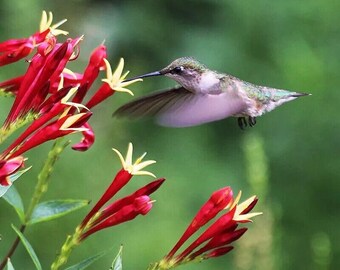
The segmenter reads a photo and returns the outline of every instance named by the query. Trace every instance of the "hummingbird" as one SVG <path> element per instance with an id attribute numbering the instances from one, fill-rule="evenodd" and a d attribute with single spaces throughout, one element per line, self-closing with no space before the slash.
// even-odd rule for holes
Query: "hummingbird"
<path id="1" fill-rule="evenodd" d="M 223 119 L 229 117 L 236 117 L 239 126 L 242 130 L 248 125 L 252 128 L 256 123 L 256 118 L 266 113 L 287 102 L 302 96 L 311 95 L 306 93 L 295 92 L 263 86 L 259 86 L 242 80 L 231 75 L 211 70 L 195 59 L 191 57 L 182 57 L 175 60 L 161 70 L 149 73 L 126 80 L 127 81 L 140 78 L 159 76 L 166 76 L 176 81 L 180 85 L 170 89 L 158 91 L 136 99 L 122 106 L 115 111 L 114 116 L 126 116 L 136 118 L 150 116 L 154 116 L 160 125 L 172 127 L 189 127 Z"/>

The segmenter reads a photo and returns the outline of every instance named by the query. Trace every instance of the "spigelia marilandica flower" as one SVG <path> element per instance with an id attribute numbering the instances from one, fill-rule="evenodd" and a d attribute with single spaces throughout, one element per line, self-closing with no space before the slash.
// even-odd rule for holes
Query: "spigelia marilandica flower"
<path id="1" fill-rule="evenodd" d="M 129 221 L 135 218 L 139 215 L 145 215 L 151 210 L 153 201 L 151 201 L 150 196 L 144 195 L 139 197 L 135 198 L 133 202 L 129 204 L 122 207 L 116 212 L 102 221 L 94 225 L 90 225 L 88 230 L 82 234 L 81 239 L 82 240 L 86 238 L 90 235 L 100 230 L 117 225 L 121 223 Z M 98 215 L 100 217 L 100 211 Z"/>
<path id="2" fill-rule="evenodd" d="M 23 78 L 11 109 L 5 121 L 5 127 L 7 127 L 19 118 L 24 117 L 29 113 L 38 113 L 43 103 L 50 93 L 50 86 L 54 84 L 57 79 L 58 84 L 60 76 L 71 56 L 75 47 L 80 42 L 81 38 L 78 38 L 73 40 L 70 39 L 62 44 L 57 44 L 49 54 L 44 56 L 37 54 L 33 57 L 27 70 Z"/>
<path id="3" fill-rule="evenodd" d="M 126 88 L 128 86 L 134 83 L 143 80 L 141 79 L 137 79 L 129 81 L 124 81 L 129 72 L 128 71 L 122 75 L 124 67 L 124 60 L 122 57 L 116 69 L 112 74 L 112 70 L 110 64 L 107 59 L 104 59 L 105 64 L 106 68 L 107 77 L 102 80 L 103 84 L 85 106 L 90 109 L 107 98 L 112 95 L 116 92 L 125 92 L 133 95 L 132 91 Z"/>
<path id="4" fill-rule="evenodd" d="M 81 240 L 85 239 L 90 235 L 96 232 L 105 228 L 114 226 L 119 224 L 133 219 L 139 215 L 145 215 L 151 210 L 153 201 L 151 201 L 149 195 L 156 191 L 164 182 L 166 180 L 162 178 L 154 181 L 144 186 L 133 193 L 117 200 L 113 202 L 107 206 L 103 209 L 94 214 L 90 220 L 84 222 L 88 223 L 86 224 L 82 223 L 84 231 L 81 236 Z"/>
<path id="5" fill-rule="evenodd" d="M 40 27 L 39 31 L 27 38 L 17 39 L 11 39 L 4 42 L 0 43 L 0 67 L 17 61 L 29 55 L 33 51 L 36 46 L 46 42 L 47 45 L 44 45 L 45 49 L 50 48 L 50 39 L 56 36 L 61 34 L 65 35 L 69 33 L 68 32 L 58 29 L 59 26 L 63 24 L 67 20 L 63 20 L 53 25 L 52 26 L 53 16 L 52 11 L 47 15 L 46 11 L 43 11 L 42 16 L 40 23 Z"/>
<path id="6" fill-rule="evenodd" d="M 11 157 L 15 156 L 20 155 L 37 146 L 50 140 L 54 140 L 56 139 L 73 133 L 86 131 L 88 129 L 84 125 L 92 115 L 92 113 L 88 111 L 89 112 L 70 115 L 65 115 L 47 125 L 42 127 L 34 133 L 12 152 L 9 154 Z"/>
<path id="7" fill-rule="evenodd" d="M 166 258 L 171 258 L 178 250 L 182 246 L 186 240 L 190 237 L 198 230 L 213 218 L 223 209 L 232 202 L 233 198 L 233 193 L 231 187 L 225 187 L 213 192 L 213 193 L 207 202 L 203 205 L 194 218 L 191 223 L 187 228 L 180 239 L 169 253 Z"/>
<path id="8" fill-rule="evenodd" d="M 125 160 L 121 153 L 117 149 L 113 149 L 119 157 L 122 164 L 123 168 L 117 173 L 112 182 L 105 192 L 93 208 L 85 218 L 82 223 L 82 226 L 85 226 L 87 223 L 102 207 L 105 204 L 123 187 L 127 184 L 134 175 L 147 175 L 155 177 L 153 173 L 146 171 L 141 171 L 146 167 L 157 162 L 153 160 L 142 161 L 146 154 L 145 152 L 142 156 L 140 156 L 133 164 L 132 161 L 133 147 L 132 143 L 129 143 L 127 154 Z"/>
<path id="9" fill-rule="evenodd" d="M 11 185 L 10 177 L 17 172 L 20 168 L 24 167 L 24 161 L 25 159 L 21 156 L 20 156 L 6 160 L 1 160 L 0 163 L 0 185 L 5 186 Z"/>
<path id="10" fill-rule="evenodd" d="M 209 200 L 204 204 L 198 212 L 195 217 L 173 249 L 159 262 L 154 264 L 150 269 L 170 269 L 182 264 L 192 261 L 201 261 L 206 259 L 223 255 L 232 250 L 233 247 L 230 244 L 240 238 L 246 232 L 246 228 L 237 229 L 239 223 L 251 222 L 251 218 L 263 213 L 250 213 L 257 201 L 256 195 L 252 197 L 240 204 L 238 204 L 241 192 L 234 200 L 232 191 L 230 187 L 226 187 L 213 193 Z M 208 222 L 213 222 L 208 228 L 180 253 L 176 255 L 177 252 L 183 245 L 198 229 L 203 227 Z M 213 220 L 217 214 L 222 214 L 214 222 Z M 227 211 L 224 213 L 220 212 Z"/>

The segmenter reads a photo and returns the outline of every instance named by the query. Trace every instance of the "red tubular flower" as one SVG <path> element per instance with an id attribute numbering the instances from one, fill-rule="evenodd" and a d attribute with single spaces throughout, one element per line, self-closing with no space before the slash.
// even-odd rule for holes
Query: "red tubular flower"
<path id="1" fill-rule="evenodd" d="M 238 204 L 241 194 L 240 192 L 234 200 L 232 197 L 232 191 L 229 186 L 215 192 L 208 201 L 199 211 L 179 241 L 167 256 L 158 263 L 161 269 L 168 269 L 194 260 L 197 261 L 223 255 L 232 250 L 233 247 L 229 245 L 238 239 L 246 232 L 246 228 L 237 229 L 239 223 L 251 222 L 250 218 L 263 213 L 250 213 L 250 212 L 256 204 L 257 198 L 254 196 L 242 203 Z M 204 225 L 215 217 L 222 209 L 226 209 L 228 211 L 216 220 L 195 240 L 183 251 L 179 255 L 175 256 L 176 252 L 193 233 L 197 231 L 198 228 Z"/>
<path id="2" fill-rule="evenodd" d="M 85 239 L 85 238 L 94 233 L 105 228 L 114 226 L 119 224 L 133 219 L 139 215 L 145 215 L 151 210 L 152 206 L 152 202 L 148 196 L 144 195 L 134 199 L 133 203 L 125 206 L 120 209 L 115 213 L 109 217 L 98 224 L 92 227 L 88 230 L 81 236 L 81 240 Z"/>
<path id="3" fill-rule="evenodd" d="M 229 247 L 224 247 L 215 249 L 205 255 L 204 258 L 205 259 L 216 257 L 218 257 L 224 255 L 232 250 L 234 248 L 231 246 L 227 246 Z"/>
<path id="4" fill-rule="evenodd" d="M 0 83 L 0 90 L 6 92 L 10 92 L 14 94 L 17 94 L 17 92 L 24 77 L 23 74 L 22 76 L 16 77 L 5 81 Z"/>
<path id="5" fill-rule="evenodd" d="M 103 59 L 105 63 L 107 72 L 107 78 L 102 80 L 104 82 L 102 85 L 87 103 L 85 106 L 90 109 L 98 104 L 107 98 L 112 95 L 117 91 L 126 92 L 132 95 L 134 94 L 131 91 L 125 87 L 138 81 L 142 81 L 142 79 L 137 79 L 126 82 L 124 80 L 129 72 L 122 75 L 123 70 L 124 66 L 124 60 L 122 57 L 116 69 L 113 73 L 111 67 L 109 63 L 106 59 Z"/>
<path id="6" fill-rule="evenodd" d="M 36 54 L 33 58 L 25 75 L 19 89 L 15 100 L 10 112 L 5 121 L 5 126 L 8 125 L 19 117 L 23 116 L 29 112 L 37 112 L 43 100 L 45 100 L 50 90 L 50 86 L 55 84 L 55 82 L 59 82 L 60 76 L 71 56 L 75 47 L 82 38 L 71 40 L 70 39 L 62 44 L 57 44 L 48 55 L 44 55 Z"/>
<path id="7" fill-rule="evenodd" d="M 22 156 L 20 156 L 16 157 L 11 159 L 5 160 L 0 161 L 0 185 L 5 186 L 11 185 L 10 176 L 15 173 L 21 168 L 24 167 L 24 159 Z"/>
<path id="8" fill-rule="evenodd" d="M 133 193 L 112 203 L 105 208 L 100 212 L 100 214 L 93 224 L 96 224 L 102 221 L 115 213 L 120 209 L 125 206 L 133 203 L 133 201 L 137 198 L 145 195 L 149 195 L 156 191 L 163 183 L 166 180 L 163 178 L 156 180 L 139 189 Z"/>
<path id="9" fill-rule="evenodd" d="M 20 145 L 20 148 L 9 154 L 12 157 L 17 156 L 47 141 L 56 139 L 71 133 L 77 132 L 84 131 L 84 128 L 82 127 L 91 116 L 92 115 L 91 111 L 86 113 L 81 113 L 74 115 L 67 115 L 63 116 L 57 120 L 43 127 L 38 130 Z"/>
<path id="10" fill-rule="evenodd" d="M 82 131 L 83 137 L 83 139 L 78 143 L 72 146 L 72 149 L 78 151 L 85 151 L 89 149 L 93 144 L 95 140 L 95 136 L 92 128 L 87 122 L 83 125 L 82 129 L 83 128 L 86 130 Z"/>
<path id="11" fill-rule="evenodd" d="M 13 40 L 9 40 L 0 44 L 0 66 L 2 66 L 13 63 L 27 56 L 33 51 L 34 47 L 34 39 L 32 37 L 25 39 Z"/>
<path id="12" fill-rule="evenodd" d="M 139 157 L 133 165 L 132 162 L 132 157 L 133 147 L 130 142 L 125 160 L 119 151 L 115 149 L 113 149 L 118 155 L 122 163 L 123 167 L 116 175 L 111 184 L 96 204 L 81 223 L 81 227 L 84 227 L 93 216 L 99 211 L 101 207 L 111 199 L 119 190 L 129 182 L 133 175 L 149 175 L 155 177 L 152 173 L 145 171 L 141 171 L 143 168 L 156 162 L 157 161 L 150 160 L 141 162 L 144 157 L 145 157 L 146 153 Z"/>
<path id="13" fill-rule="evenodd" d="M 36 45 L 41 43 L 45 41 L 45 39 L 49 40 L 52 35 L 55 36 L 61 34 L 67 34 L 67 32 L 62 30 L 56 29 L 67 20 L 64 20 L 52 26 L 53 15 L 50 11 L 48 15 L 45 11 L 43 11 L 42 18 L 40 24 L 40 30 L 34 34 L 27 38 L 17 39 L 11 39 L 4 42 L 0 43 L 0 66 L 6 65 L 17 61 L 27 56 L 32 52 Z"/>
<path id="14" fill-rule="evenodd" d="M 32 104 L 37 96 L 38 96 L 40 100 L 45 98 L 48 92 L 42 92 L 41 90 L 46 84 L 53 73 L 58 66 L 61 59 L 65 56 L 69 46 L 68 42 L 66 42 L 57 48 L 46 57 L 40 55 L 36 55 L 32 60 L 19 89 L 16 98 L 9 114 L 4 124 L 7 125 L 13 121 L 19 116 L 28 112 L 37 108 L 32 107 Z M 40 96 L 44 93 L 44 97 Z"/>
<path id="15" fill-rule="evenodd" d="M 104 60 L 107 56 L 107 53 L 106 48 L 103 44 L 99 46 L 98 46 L 92 53 L 88 64 L 80 81 L 79 80 L 81 88 L 80 91 L 78 91 L 73 100 L 73 102 L 80 103 L 82 102 L 88 90 L 92 85 L 96 78 L 98 77 L 99 71 L 105 69 L 105 64 Z"/>
<path id="16" fill-rule="evenodd" d="M 1 157 L 6 157 L 9 153 L 14 154 L 12 151 L 16 148 L 20 147 L 20 146 L 25 140 L 27 138 L 33 134 L 36 131 L 40 129 L 53 118 L 62 113 L 66 106 L 66 104 L 63 104 L 59 102 L 50 108 L 50 110 L 37 119 L 33 121 L 27 129 L 9 146 L 7 148 L 2 154 Z"/>
<path id="17" fill-rule="evenodd" d="M 209 199 L 201 208 L 196 215 L 180 239 L 166 257 L 168 258 L 172 257 L 188 238 L 193 234 L 201 227 L 203 226 L 209 221 L 213 218 L 232 201 L 233 197 L 233 193 L 230 187 L 226 187 L 221 189 L 214 192 Z"/>
<path id="18" fill-rule="evenodd" d="M 193 259 L 199 256 L 205 252 L 210 250 L 214 250 L 214 248 L 226 247 L 233 242 L 240 238 L 247 230 L 247 228 L 241 228 L 241 229 L 233 231 L 219 234 L 215 236 L 203 247 L 189 256 L 191 257 L 189 258 Z M 216 253 L 215 256 L 216 258 Z"/>

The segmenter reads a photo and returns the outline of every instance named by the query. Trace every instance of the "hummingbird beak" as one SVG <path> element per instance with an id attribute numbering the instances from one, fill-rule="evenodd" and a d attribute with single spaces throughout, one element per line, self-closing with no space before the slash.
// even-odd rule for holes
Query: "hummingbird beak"
<path id="1" fill-rule="evenodd" d="M 127 82 L 132 80 L 137 79 L 149 77 L 164 75 L 163 74 L 161 71 L 156 71 L 154 72 L 149 73 L 142 75 L 138 76 L 128 79 L 127 79 L 122 82 Z"/>

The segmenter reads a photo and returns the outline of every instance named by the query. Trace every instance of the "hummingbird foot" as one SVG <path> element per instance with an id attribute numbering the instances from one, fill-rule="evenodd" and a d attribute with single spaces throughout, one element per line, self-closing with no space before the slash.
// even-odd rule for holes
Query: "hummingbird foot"
<path id="1" fill-rule="evenodd" d="M 245 127 L 247 127 L 247 121 L 245 117 L 238 117 L 238 125 L 242 131 L 243 130 L 244 130 Z"/>
<path id="2" fill-rule="evenodd" d="M 243 131 L 248 125 L 248 123 L 250 127 L 251 127 L 255 126 L 256 122 L 256 117 L 253 117 L 249 116 L 247 121 L 246 117 L 238 117 L 238 125 Z"/>
<path id="3" fill-rule="evenodd" d="M 251 127 L 255 126 L 256 122 L 256 117 L 253 117 L 249 116 L 248 121 L 250 127 Z"/>

